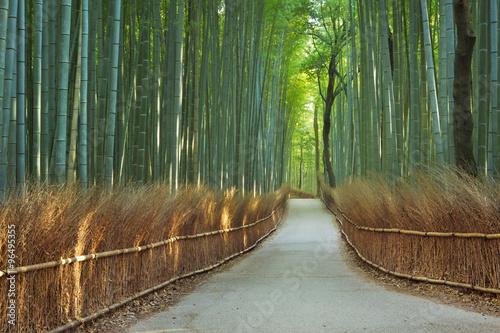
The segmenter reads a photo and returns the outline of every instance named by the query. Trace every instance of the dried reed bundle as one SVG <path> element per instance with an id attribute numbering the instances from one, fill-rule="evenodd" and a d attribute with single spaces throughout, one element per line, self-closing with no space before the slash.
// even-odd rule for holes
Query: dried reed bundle
<path id="1" fill-rule="evenodd" d="M 125 185 L 108 194 L 107 190 L 96 187 L 85 192 L 76 187 L 54 188 L 40 188 L 33 186 L 21 196 L 12 199 L 0 209 L 0 269 L 4 270 L 7 266 L 7 226 L 13 224 L 16 229 L 16 266 L 24 266 L 93 253 L 139 246 L 157 242 L 176 236 L 207 232 L 250 224 L 265 216 L 286 202 L 288 193 L 284 190 L 258 197 L 242 196 L 234 190 L 215 192 L 206 188 L 186 187 L 172 196 L 168 187 L 160 184 L 144 186 Z M 83 317 L 175 277 L 212 265 L 248 247 L 274 227 L 281 212 L 253 227 L 234 231 L 231 235 L 221 234 L 170 243 L 141 252 L 103 258 L 16 275 L 16 331 L 25 332 L 55 328 L 76 318 Z M 6 322 L 6 303 L 0 302 L 0 321 Z M 0 294 L 6 295 L 7 287 L 5 275 L 0 288 Z M 0 331 L 8 331 L 9 327 L 2 325 Z"/>
<path id="2" fill-rule="evenodd" d="M 491 180 L 474 180 L 453 170 L 429 169 L 418 173 L 407 179 L 387 181 L 378 177 L 362 180 L 356 180 L 344 187 L 333 191 L 324 185 L 322 187 L 323 199 L 332 211 L 336 212 L 344 233 L 362 257 L 379 268 L 403 277 L 417 277 L 418 280 L 472 288 L 481 291 L 500 290 L 500 240 L 497 236 L 500 232 L 500 190 L 498 184 Z M 380 230 L 384 228 L 392 230 Z"/>
<path id="3" fill-rule="evenodd" d="M 311 199 L 316 198 L 316 195 L 313 193 L 299 189 L 295 188 L 291 188 L 290 191 L 290 196 L 291 198 L 306 199 Z"/>

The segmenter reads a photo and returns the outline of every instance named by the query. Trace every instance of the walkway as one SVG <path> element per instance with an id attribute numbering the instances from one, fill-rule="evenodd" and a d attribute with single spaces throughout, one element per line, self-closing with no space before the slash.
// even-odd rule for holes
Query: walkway
<path id="1" fill-rule="evenodd" d="M 339 232 L 333 223 L 332 215 L 327 212 L 317 200 L 297 200 L 290 201 L 288 218 L 283 228 L 259 249 L 252 252 L 229 270 L 211 277 L 192 294 L 185 297 L 174 307 L 137 324 L 129 332 L 274 332 L 500 332 L 500 319 L 469 312 L 444 305 L 436 304 L 427 300 L 390 291 L 363 277 L 349 267 L 342 256 Z"/>

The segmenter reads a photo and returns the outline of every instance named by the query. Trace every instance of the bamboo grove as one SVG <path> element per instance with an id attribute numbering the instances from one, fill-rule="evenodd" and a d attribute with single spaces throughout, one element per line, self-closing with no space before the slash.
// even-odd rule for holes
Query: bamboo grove
<path id="1" fill-rule="evenodd" d="M 421 0 L 417 1 L 399 0 L 348 0 L 344 1 L 319 1 L 308 4 L 309 20 L 306 30 L 311 40 L 304 65 L 310 80 L 316 81 L 314 104 L 323 110 L 323 118 L 331 116 L 329 147 L 334 176 L 338 186 L 355 177 L 376 173 L 399 176 L 406 176 L 421 166 L 442 164 L 455 166 L 455 153 L 453 113 L 455 108 L 454 90 L 455 66 L 455 52 L 458 37 L 452 0 Z M 499 137 L 498 96 L 499 92 L 498 35 L 499 0 L 485 1 L 471 0 L 462 2 L 469 5 L 471 30 L 475 36 L 471 75 L 472 148 L 479 175 L 497 178 L 500 165 L 498 143 Z M 329 110 L 327 91 L 330 76 L 332 80 L 332 94 L 335 98 Z M 315 162 L 312 158 L 304 162 L 312 169 Z M 327 167 L 319 166 L 328 179 Z M 315 183 L 309 180 L 309 190 L 314 190 Z M 315 150 L 313 143 L 307 145 L 310 152 Z M 314 117 L 311 109 L 309 117 Z"/>
<path id="2" fill-rule="evenodd" d="M 0 126 L 2 137 L 0 147 L 0 191 L 3 195 L 16 188 L 22 188 L 27 181 L 55 184 L 80 182 L 84 188 L 97 183 L 114 184 L 126 181 L 141 183 L 161 180 L 176 188 L 185 183 L 203 183 L 215 187 L 236 187 L 249 191 L 271 191 L 284 183 L 291 131 L 287 128 L 294 108 L 286 103 L 289 57 L 297 39 L 284 23 L 286 18 L 279 13 L 276 2 L 260 0 L 241 1 L 181 0 L 0 0 Z"/>
<path id="3" fill-rule="evenodd" d="M 454 93 L 457 34 L 453 0 L 341 0 L 235 0 L 0 0 L 0 191 L 3 196 L 30 181 L 52 184 L 79 182 L 83 187 L 132 181 L 140 184 L 160 180 L 176 188 L 185 183 L 206 184 L 213 187 L 237 187 L 247 191 L 270 191 L 287 181 L 314 192 L 316 173 L 323 170 L 330 185 L 340 185 L 353 177 L 376 173 L 406 176 L 422 165 L 456 163 L 453 115 L 456 106 Z M 471 75 L 472 149 L 479 174 L 498 178 L 499 160 L 498 74 L 498 0 L 468 0 L 475 39 Z"/>

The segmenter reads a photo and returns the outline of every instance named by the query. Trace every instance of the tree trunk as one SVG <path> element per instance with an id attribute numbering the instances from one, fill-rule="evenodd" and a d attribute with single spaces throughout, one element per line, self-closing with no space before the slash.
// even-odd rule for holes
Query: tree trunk
<path id="1" fill-rule="evenodd" d="M 331 160 L 330 151 L 329 135 L 331 126 L 331 113 L 333 104 L 335 97 L 334 91 L 335 63 L 335 57 L 333 54 L 330 61 L 328 75 L 329 73 L 329 78 L 327 90 L 326 102 L 326 106 L 324 114 L 323 140 L 324 146 L 323 151 L 324 157 L 324 161 L 328 177 L 328 180 L 330 187 L 335 187 L 336 183 Z"/>
<path id="2" fill-rule="evenodd" d="M 299 187 L 298 185 L 299 190 L 302 190 L 303 184 L 303 146 L 301 142 L 300 152 L 300 156 L 299 173 Z"/>
<path id="3" fill-rule="evenodd" d="M 314 123 L 315 145 L 315 167 L 317 183 L 317 194 L 319 198 L 320 193 L 320 189 L 321 183 L 318 177 L 319 176 L 320 168 L 319 160 L 320 160 L 319 144 L 318 115 L 318 106 L 316 103 L 314 106 Z"/>
<path id="4" fill-rule="evenodd" d="M 470 0 L 454 0 L 453 4 L 455 17 L 455 23 L 457 27 L 457 41 L 454 66 L 455 77 L 454 84 L 454 92 L 455 108 L 453 114 L 455 151 L 456 157 L 456 164 L 458 168 L 463 170 L 472 176 L 477 176 L 477 167 L 474 159 L 472 142 L 473 122 L 470 105 L 471 83 L 471 65 L 473 50 L 476 38 L 476 34 L 472 28 L 470 6 Z"/>

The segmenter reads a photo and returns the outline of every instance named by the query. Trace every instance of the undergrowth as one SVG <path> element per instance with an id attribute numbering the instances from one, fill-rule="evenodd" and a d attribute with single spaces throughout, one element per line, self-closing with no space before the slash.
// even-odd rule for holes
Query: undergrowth
<path id="1" fill-rule="evenodd" d="M 312 199 L 316 197 L 316 196 L 314 193 L 310 192 L 295 188 L 291 188 L 290 191 L 290 196 L 291 198 L 304 199 Z"/>
<path id="2" fill-rule="evenodd" d="M 475 179 L 451 169 L 434 168 L 418 171 L 406 179 L 394 179 L 388 180 L 376 175 L 364 179 L 360 178 L 354 180 L 350 183 L 332 192 L 337 204 L 351 220 L 360 225 L 371 227 L 381 227 L 416 230 L 420 231 L 478 233 L 500 233 L 500 185 L 492 179 Z"/>
<path id="3" fill-rule="evenodd" d="M 358 225 L 374 228 L 384 228 L 447 233 L 451 235 L 444 237 L 440 237 L 393 232 L 378 232 L 359 229 L 349 222 L 337 211 L 338 218 L 342 223 L 342 230 L 359 254 L 368 261 L 387 271 L 396 272 L 408 277 L 419 277 L 419 281 L 438 283 L 451 283 L 455 286 L 472 287 L 495 292 L 500 289 L 500 238 L 471 237 L 472 233 L 500 235 L 500 188 L 497 182 L 490 179 L 474 179 L 450 169 L 430 168 L 417 172 L 405 179 L 383 179 L 377 176 L 356 180 L 334 191 L 323 184 L 324 199 L 331 209 L 340 208 L 351 221 Z M 462 233 L 462 237 L 453 237 L 453 233 Z"/>
<path id="4" fill-rule="evenodd" d="M 206 187 L 188 186 L 172 194 L 168 186 L 161 184 L 139 186 L 131 185 L 119 186 L 111 192 L 106 188 L 96 187 L 84 191 L 77 186 L 55 187 L 27 186 L 25 192 L 10 199 L 0 209 L 0 270 L 8 268 L 8 249 L 7 242 L 9 226 L 15 226 L 15 267 L 33 265 L 66 258 L 151 244 L 177 236 L 197 234 L 250 224 L 270 215 L 273 211 L 285 204 L 288 197 L 288 188 L 260 196 L 242 195 L 235 189 L 216 192 Z M 16 275 L 16 309 L 18 314 L 16 332 L 30 332 L 40 328 L 54 328 L 79 317 L 83 317 L 146 289 L 157 285 L 174 277 L 209 266 L 248 247 L 274 227 L 283 211 L 257 225 L 230 233 L 180 241 L 142 252 L 65 265 Z M 0 302 L 0 321 L 6 323 L 6 302 Z M 8 286 L 3 275 L 4 282 L 0 286 L 0 295 L 6 295 Z"/>

